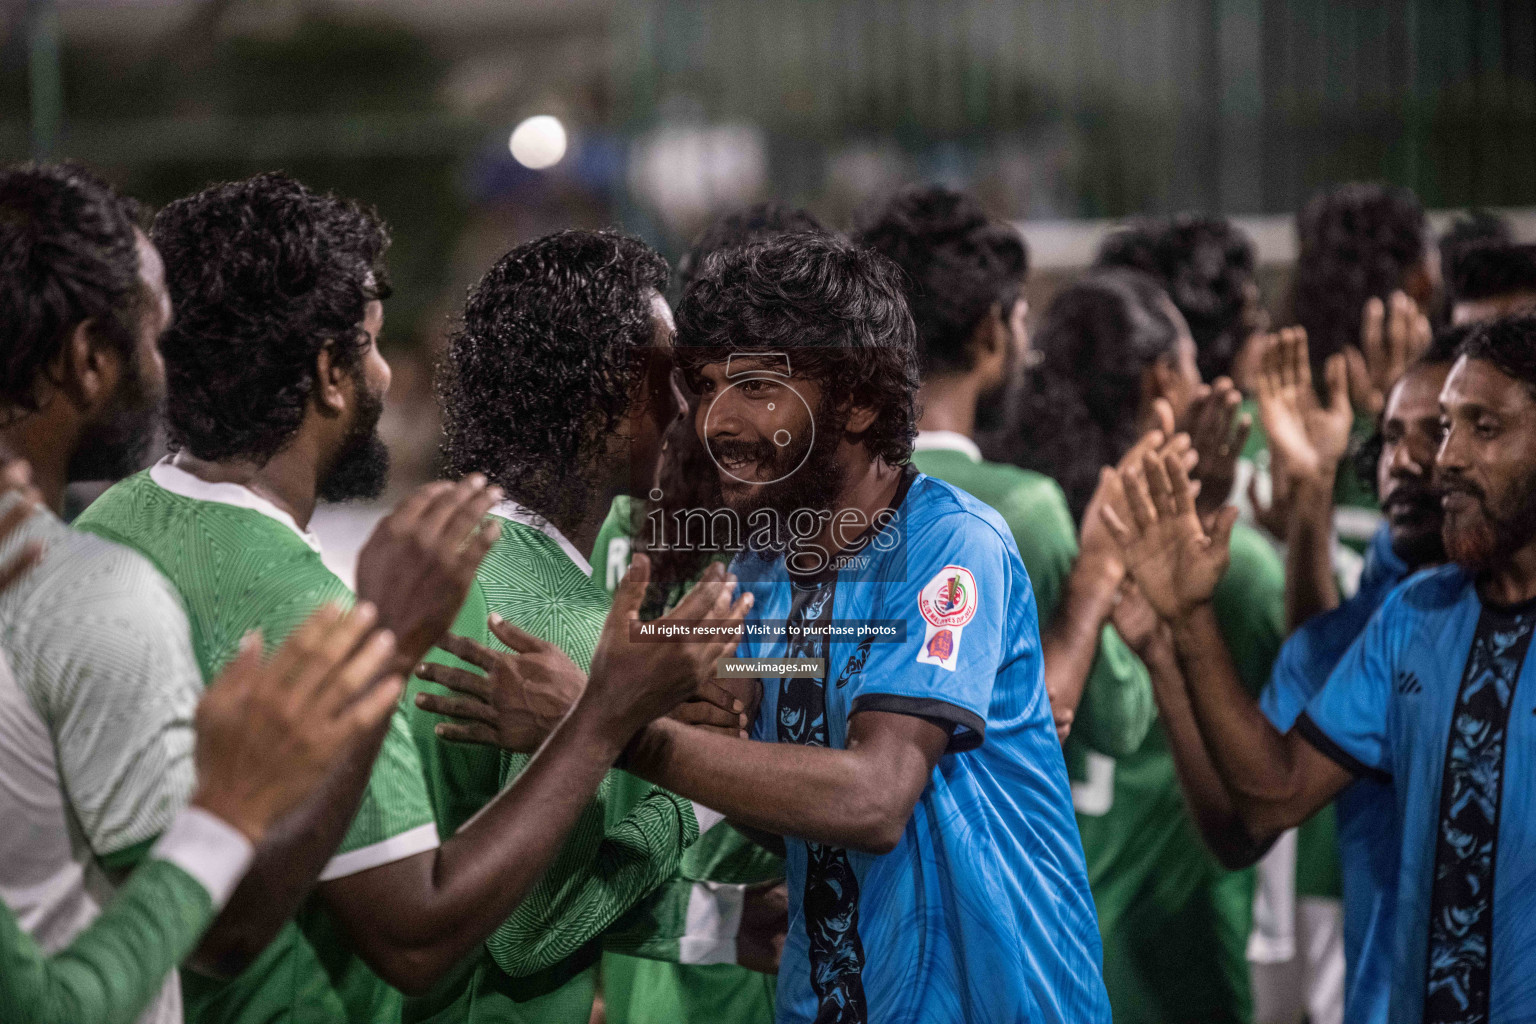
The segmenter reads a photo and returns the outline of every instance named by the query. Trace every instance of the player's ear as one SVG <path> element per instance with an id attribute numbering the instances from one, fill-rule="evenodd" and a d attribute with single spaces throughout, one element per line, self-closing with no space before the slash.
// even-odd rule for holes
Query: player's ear
<path id="1" fill-rule="evenodd" d="M 313 395 L 314 402 L 323 413 L 329 416 L 339 415 L 344 412 L 347 402 L 346 388 L 351 375 L 336 361 L 334 343 L 324 344 L 316 357 L 315 389 Z"/>
<path id="2" fill-rule="evenodd" d="M 878 410 L 872 405 L 856 401 L 849 406 L 845 430 L 850 433 L 860 434 L 869 429 L 874 423 L 878 415 Z"/>

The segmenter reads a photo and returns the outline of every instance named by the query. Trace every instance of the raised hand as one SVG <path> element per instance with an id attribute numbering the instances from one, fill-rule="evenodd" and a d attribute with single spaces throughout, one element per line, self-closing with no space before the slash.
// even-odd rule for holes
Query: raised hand
<path id="1" fill-rule="evenodd" d="M 1403 291 L 1394 291 L 1386 304 L 1374 296 L 1367 300 L 1363 310 L 1360 349 L 1345 349 L 1351 395 L 1356 407 L 1372 417 L 1378 416 L 1384 407 L 1387 393 L 1409 365 L 1429 347 L 1432 334 L 1428 319 Z"/>
<path id="2" fill-rule="evenodd" d="M 387 631 L 374 629 L 378 614 L 371 604 L 363 603 L 347 613 L 330 604 L 313 613 L 268 660 L 263 660 L 260 634 L 246 636 L 237 655 L 214 680 L 198 704 L 195 721 L 197 787 L 191 802 L 217 815 L 257 843 L 272 824 L 315 792 L 346 750 L 383 727 L 396 706 L 404 682 L 397 674 L 380 680 L 395 652 L 394 637 Z"/>
<path id="3" fill-rule="evenodd" d="M 447 633 L 438 646 L 483 670 L 483 674 L 434 663 L 419 665 L 416 675 L 455 691 L 456 697 L 421 692 L 415 697 L 418 708 L 453 719 L 435 726 L 435 734 L 444 740 L 492 745 L 515 752 L 533 753 L 581 695 L 587 676 L 558 646 L 528 633 L 493 613 L 487 622 L 493 635 L 517 654 L 493 650 L 467 638 Z"/>
<path id="4" fill-rule="evenodd" d="M 702 684 L 712 681 L 718 659 L 730 654 L 739 643 L 742 622 L 754 599 L 750 593 L 735 596 L 736 580 L 718 563 L 712 564 L 672 611 L 655 621 L 681 628 L 709 626 L 710 634 L 663 641 L 637 638 L 632 633 L 649 579 L 649 558 L 638 553 L 618 588 L 593 659 L 585 700 L 599 706 L 626 738 L 657 717 L 663 716 L 698 693 Z"/>
<path id="5" fill-rule="evenodd" d="M 1203 386 L 1191 403 L 1186 415 L 1188 432 L 1198 459 L 1194 472 L 1201 485 L 1200 509 L 1203 514 L 1210 514 L 1223 505 L 1231 494 L 1236 476 L 1236 467 L 1251 427 L 1251 417 L 1240 413 L 1241 395 L 1228 377 L 1219 377 L 1210 386 Z"/>
<path id="6" fill-rule="evenodd" d="M 1313 383 L 1305 330 L 1299 327 L 1287 328 L 1265 339 L 1256 381 L 1260 418 L 1267 435 L 1275 470 L 1271 478 L 1285 477 L 1286 482 L 1330 476 L 1347 451 L 1353 419 L 1349 395 L 1347 366 L 1344 355 L 1332 355 L 1325 364 L 1328 403 L 1325 407 L 1318 399 Z"/>
<path id="7" fill-rule="evenodd" d="M 473 473 L 458 483 L 439 481 L 418 488 L 378 524 L 360 552 L 357 565 L 358 596 L 377 605 L 380 624 L 396 633 L 400 671 L 407 674 L 445 634 L 471 586 L 481 560 L 500 534 L 500 523 L 485 514 L 501 497 L 500 488 L 488 487 L 484 476 Z"/>
<path id="8" fill-rule="evenodd" d="M 1230 535 L 1238 510 L 1225 505 L 1216 513 L 1212 530 L 1207 534 L 1196 507 L 1197 486 L 1191 482 L 1182 462 L 1174 456 L 1161 459 L 1148 455 L 1141 466 L 1120 473 L 1128 511 L 1128 520 L 1107 505 L 1101 515 L 1122 550 L 1127 570 L 1160 618 L 1176 623 L 1211 598 L 1228 564 Z"/>
<path id="9" fill-rule="evenodd" d="M 1101 578 L 1111 586 L 1117 586 L 1124 574 L 1119 547 L 1105 527 L 1099 509 L 1107 503 L 1113 504 L 1120 493 L 1118 473 L 1128 467 L 1140 465 L 1143 457 L 1150 452 L 1162 455 L 1174 453 L 1182 459 L 1187 469 L 1193 469 L 1198 458 L 1188 434 L 1174 432 L 1174 421 L 1171 408 L 1166 400 L 1160 398 L 1154 401 L 1153 410 L 1157 425 L 1141 436 L 1121 458 L 1116 466 L 1101 468 L 1100 481 L 1085 510 L 1079 535 L 1079 563 L 1098 567 Z"/>

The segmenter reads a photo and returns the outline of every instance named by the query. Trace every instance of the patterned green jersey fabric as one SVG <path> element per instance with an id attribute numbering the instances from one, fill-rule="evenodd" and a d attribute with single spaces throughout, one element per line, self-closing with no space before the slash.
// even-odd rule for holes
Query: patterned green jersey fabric
<path id="1" fill-rule="evenodd" d="M 1068 745 L 1068 761 L 1074 780 L 1074 800 L 1104 945 L 1104 973 L 1116 1024 L 1147 1024 L 1248 1022 L 1252 1015 L 1246 948 L 1252 915 L 1253 871 L 1226 872 L 1207 850 L 1184 803 L 1163 729 L 1155 727 L 1136 753 L 1116 759 Z M 1245 687 L 1256 697 L 1266 682 L 1284 636 L 1284 569 L 1266 540 L 1240 523 L 1233 531 L 1231 565 L 1215 593 L 1214 605 L 1223 634 Z"/>
<path id="2" fill-rule="evenodd" d="M 163 987 L 166 978 L 193 949 L 216 914 L 208 892 L 184 870 L 166 861 L 151 858 L 137 869 L 98 916 L 58 952 L 49 957 L 23 929 L 9 907 L 0 901 L 0 1020 L 13 1024 L 123 1024 L 133 1022 Z"/>
<path id="3" fill-rule="evenodd" d="M 729 1024 L 772 1024 L 776 978 L 726 962 L 697 962 L 734 950 L 717 948 L 694 954 L 703 941 L 688 929 L 687 913 L 709 897 L 728 898 L 726 887 L 783 879 L 783 859 L 767 852 L 723 821 L 713 824 L 684 855 L 678 877 L 668 885 L 668 898 L 648 901 L 645 915 L 633 914 L 612 931 L 634 930 L 639 938 L 634 955 L 606 951 L 602 965 L 602 985 L 608 1024 L 669 1024 L 686 1021 L 717 1021 Z M 633 502 L 626 496 L 617 497 L 593 547 L 593 576 L 611 595 L 628 567 L 632 548 Z"/>
<path id="4" fill-rule="evenodd" d="M 154 563 L 182 596 L 191 626 L 193 646 L 206 683 L 212 681 L 247 632 L 259 628 L 270 650 L 324 602 L 351 603 L 351 591 L 323 565 L 319 552 L 286 516 L 246 489 L 232 484 L 208 484 L 164 462 L 114 485 L 76 521 L 76 526 L 138 550 Z M 371 1022 L 396 1024 L 400 995 L 382 982 L 351 950 L 337 923 L 314 896 L 249 969 L 227 984 L 185 971 L 183 985 L 188 1020 L 207 1024 Z M 399 860 L 437 847 L 437 833 L 417 751 L 403 717 L 395 716 L 353 822 L 336 855 L 321 874 L 322 882 Z"/>
<path id="5" fill-rule="evenodd" d="M 697 839 L 698 828 L 689 803 L 623 772 L 610 771 L 592 804 L 585 810 L 542 880 L 470 962 L 426 997 L 406 1001 L 405 1021 L 587 1024 L 595 995 L 595 969 L 606 932 L 674 876 L 685 848 Z M 495 511 L 504 519 L 502 535 L 483 561 L 470 595 L 452 630 L 493 648 L 506 649 L 488 632 L 487 613 L 494 612 L 532 634 L 555 643 L 585 669 L 589 664 L 607 613 L 608 594 L 591 579 L 586 559 L 552 528 L 508 502 Z M 414 708 L 414 693 L 440 687 L 412 678 L 406 711 L 425 766 L 428 784 L 443 834 L 451 833 L 521 772 L 529 757 L 441 742 L 432 731 L 437 719 Z M 460 664 L 444 652 L 433 650 L 431 660 Z"/>
<path id="6" fill-rule="evenodd" d="M 1066 500 L 1058 484 L 1048 477 L 1015 467 L 982 460 L 973 442 L 958 433 L 920 432 L 912 462 L 919 470 L 966 491 L 996 509 L 1010 528 L 1035 594 L 1042 634 L 1051 622 L 1078 553 L 1077 535 Z M 1126 646 L 1112 626 L 1106 623 L 1069 737 L 1077 744 L 1109 756 L 1123 756 L 1138 750 L 1157 715 L 1149 678 L 1145 667 Z"/>

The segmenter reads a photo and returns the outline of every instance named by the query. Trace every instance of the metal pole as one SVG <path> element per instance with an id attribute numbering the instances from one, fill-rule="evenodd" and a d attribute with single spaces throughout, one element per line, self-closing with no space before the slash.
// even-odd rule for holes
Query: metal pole
<path id="1" fill-rule="evenodd" d="M 28 0 L 26 27 L 28 51 L 32 153 L 35 160 L 44 161 L 53 158 L 62 120 L 63 94 L 60 68 L 59 21 L 56 0 Z"/>

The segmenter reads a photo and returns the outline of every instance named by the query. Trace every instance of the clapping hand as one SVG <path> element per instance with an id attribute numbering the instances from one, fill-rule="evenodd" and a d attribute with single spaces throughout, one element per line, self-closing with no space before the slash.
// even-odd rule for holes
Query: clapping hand
<path id="1" fill-rule="evenodd" d="M 1251 418 L 1240 412 L 1241 394 L 1228 377 L 1219 377 L 1210 386 L 1203 386 L 1192 402 L 1186 415 L 1188 432 L 1198 459 L 1194 472 L 1201 485 L 1201 512 L 1208 515 L 1221 507 L 1231 494 L 1236 476 L 1236 468 L 1251 428 Z"/>
<path id="2" fill-rule="evenodd" d="M 1224 505 L 1215 515 L 1211 531 L 1207 533 L 1196 507 L 1198 485 L 1190 480 L 1181 460 L 1173 456 L 1161 458 L 1145 456 L 1141 467 L 1132 467 L 1119 474 L 1126 506 L 1120 511 L 1106 504 L 1101 513 L 1109 530 L 1121 548 L 1127 570 L 1160 618 L 1170 622 L 1182 621 L 1193 609 L 1210 600 L 1228 564 L 1230 535 L 1237 516 L 1237 509 Z"/>
<path id="3" fill-rule="evenodd" d="M 1346 359 L 1340 353 L 1329 358 L 1325 364 L 1328 404 L 1323 406 L 1314 390 L 1305 329 L 1293 326 L 1264 339 L 1257 382 L 1259 412 L 1278 471 L 1271 476 L 1285 475 L 1292 481 L 1330 476 L 1347 451 L 1353 419 L 1349 395 Z"/>
<path id="4" fill-rule="evenodd" d="M 1428 319 L 1403 291 L 1394 291 L 1386 304 L 1374 296 L 1367 301 L 1363 310 L 1360 348 L 1346 348 L 1350 392 L 1356 408 L 1372 417 L 1379 416 L 1384 407 L 1387 394 L 1406 369 L 1430 346 L 1432 334 Z"/>

